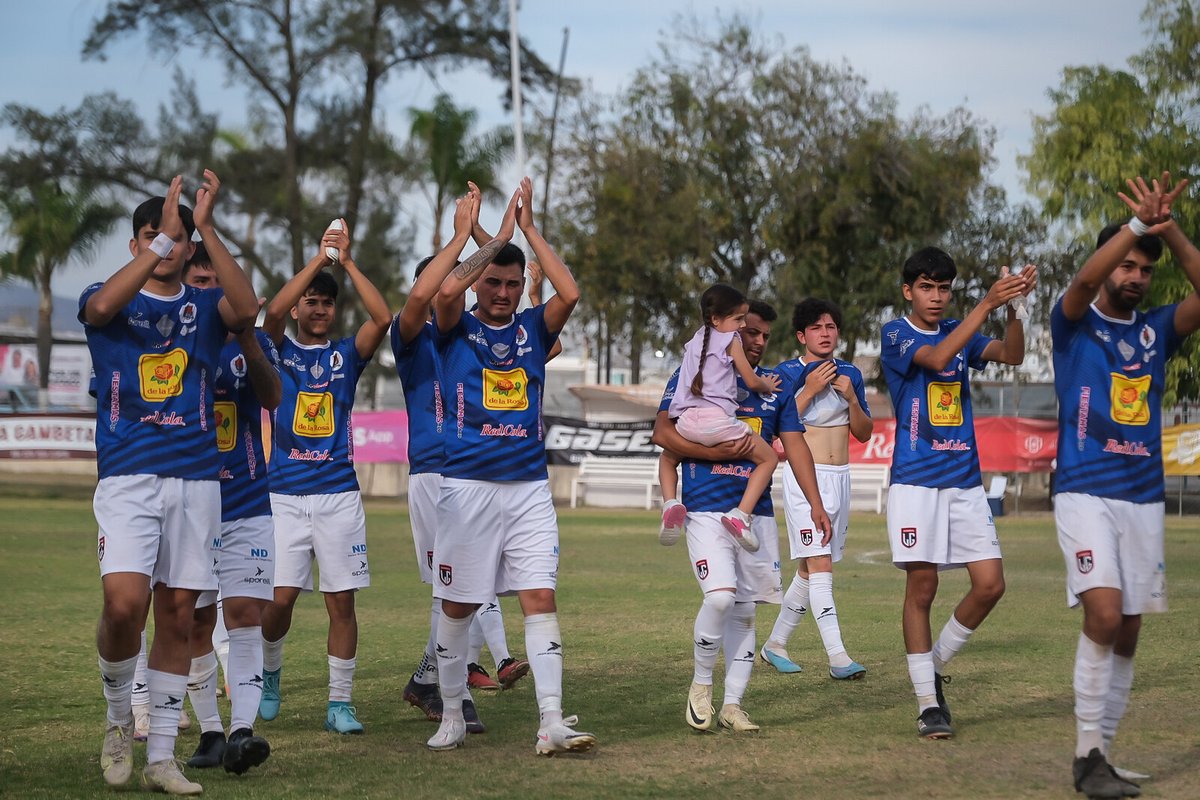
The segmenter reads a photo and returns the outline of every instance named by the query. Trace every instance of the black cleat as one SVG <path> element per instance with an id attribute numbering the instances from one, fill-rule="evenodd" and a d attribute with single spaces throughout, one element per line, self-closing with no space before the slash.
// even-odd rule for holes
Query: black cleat
<path id="1" fill-rule="evenodd" d="M 414 676 L 406 685 L 403 691 L 403 699 L 423 712 L 428 720 L 436 722 L 441 722 L 443 705 L 437 684 L 423 684 L 416 682 Z"/>
<path id="2" fill-rule="evenodd" d="M 224 752 L 223 763 L 225 771 L 240 775 L 244 773 L 250 768 L 261 764 L 270 756 L 270 745 L 264 738 L 255 735 L 250 728 L 242 728 L 231 733 Z"/>
<path id="3" fill-rule="evenodd" d="M 931 707 L 922 712 L 918 719 L 917 724 L 918 735 L 926 739 L 948 739 L 953 737 L 954 730 L 939 707 Z"/>
<path id="4" fill-rule="evenodd" d="M 226 749 L 226 740 L 224 734 L 220 731 L 202 732 L 199 744 L 194 754 L 186 763 L 187 767 L 198 768 L 210 768 L 220 766 Z"/>
<path id="5" fill-rule="evenodd" d="M 951 683 L 952 680 L 950 676 L 944 676 L 939 674 L 935 674 L 935 691 L 937 704 L 941 710 L 947 724 L 952 721 L 952 716 L 944 695 L 943 685 Z"/>
<path id="6" fill-rule="evenodd" d="M 486 727 L 479 718 L 478 713 L 472 700 L 464 698 L 462 705 L 462 710 L 467 733 L 472 734 L 481 734 L 486 732 Z"/>
<path id="7" fill-rule="evenodd" d="M 1075 790 L 1083 793 L 1091 800 L 1137 797 L 1140 795 L 1140 789 L 1133 783 L 1119 778 L 1108 763 L 1099 748 L 1093 748 L 1086 757 L 1075 757 L 1072 768 Z"/>

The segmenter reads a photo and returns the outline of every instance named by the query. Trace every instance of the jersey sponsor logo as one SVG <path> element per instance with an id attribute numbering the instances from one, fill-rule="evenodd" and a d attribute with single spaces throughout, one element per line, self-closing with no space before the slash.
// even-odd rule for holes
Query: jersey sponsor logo
<path id="1" fill-rule="evenodd" d="M 1133 346 L 1123 340 L 1118 342 L 1117 347 L 1118 352 L 1124 361 L 1130 361 L 1134 356 L 1136 351 L 1134 350 Z"/>
<path id="2" fill-rule="evenodd" d="M 1116 423 L 1141 426 L 1149 424 L 1150 419 L 1150 408 L 1147 400 L 1152 376 L 1147 375 L 1136 378 L 1130 378 L 1114 371 L 1110 376 L 1112 380 L 1110 385 L 1111 417 Z"/>
<path id="3" fill-rule="evenodd" d="M 218 475 L 218 479 L 222 481 L 231 480 L 234 478 L 233 473 L 226 467 L 222 467 Z"/>
<path id="4" fill-rule="evenodd" d="M 527 438 L 528 434 L 527 430 L 524 425 L 516 424 L 497 424 L 485 423 L 481 426 L 480 433 L 481 436 L 492 437 L 504 437 Z"/>
<path id="5" fill-rule="evenodd" d="M 145 319 L 142 312 L 138 311 L 134 316 L 127 318 L 127 324 L 132 327 L 147 329 L 151 327 L 149 320 Z"/>
<path id="6" fill-rule="evenodd" d="M 739 416 L 737 419 L 749 426 L 750 430 L 756 435 L 761 435 L 762 431 L 762 419 L 759 417 L 743 417 Z"/>
<path id="7" fill-rule="evenodd" d="M 223 453 L 232 451 L 236 443 L 237 421 L 237 405 L 233 402 L 221 401 L 214 403 L 214 412 L 216 424 L 217 444 L 218 451 Z"/>
<path id="8" fill-rule="evenodd" d="M 1077 444 L 1077 448 L 1080 452 L 1084 451 L 1087 438 L 1088 422 L 1088 417 L 1090 406 L 1090 387 L 1085 386 L 1080 389 L 1079 408 L 1076 430 Z"/>
<path id="9" fill-rule="evenodd" d="M 745 466 L 730 464 L 713 464 L 709 473 L 715 476 L 729 476 L 748 479 L 753 468 Z"/>
<path id="10" fill-rule="evenodd" d="M 927 388 L 929 411 L 929 421 L 931 425 L 942 427 L 956 427 L 963 425 L 963 417 L 961 397 L 962 387 L 961 382 L 930 382 Z"/>
<path id="11" fill-rule="evenodd" d="M 1111 438 L 1106 441 L 1104 452 L 1117 454 L 1148 457 L 1153 455 L 1143 442 L 1119 441 Z"/>
<path id="12" fill-rule="evenodd" d="M 293 431 L 296 435 L 313 438 L 323 438 L 333 435 L 335 427 L 334 414 L 334 401 L 331 392 L 311 393 L 302 391 L 297 393 L 293 424 Z"/>
<path id="13" fill-rule="evenodd" d="M 452 582 L 452 565 L 440 564 L 438 569 L 439 579 L 443 585 L 450 586 Z"/>
<path id="14" fill-rule="evenodd" d="M 707 578 L 709 574 L 709 569 L 708 562 L 706 559 L 702 559 L 695 562 L 695 567 L 697 575 L 700 580 L 703 580 Z"/>
<path id="15" fill-rule="evenodd" d="M 156 329 L 164 339 L 170 336 L 175 327 L 175 323 L 165 314 L 160 318 L 155 325 Z"/>
<path id="16" fill-rule="evenodd" d="M 175 411 L 164 413 L 160 410 L 142 416 L 138 422 L 157 425 L 161 427 L 186 427 L 186 422 L 180 414 Z"/>
<path id="17" fill-rule="evenodd" d="M 168 352 L 160 354 L 145 354 L 139 357 L 139 373 L 141 397 L 145 402 L 163 402 L 169 398 L 181 395 L 183 391 L 183 376 L 188 364 L 187 352 L 179 347 Z"/>
<path id="18" fill-rule="evenodd" d="M 523 411 L 528 409 L 528 377 L 523 367 L 514 370 L 504 371 L 484 369 L 482 374 L 483 384 L 483 407 L 488 410 Z"/>
<path id="19" fill-rule="evenodd" d="M 940 451 L 955 452 L 966 452 L 972 449 L 969 443 L 963 441 L 958 439 L 952 439 L 938 440 L 936 439 L 931 442 L 931 450 L 936 452 Z"/>
<path id="20" fill-rule="evenodd" d="M 504 343 L 497 342 L 491 346 L 491 353 L 498 359 L 505 359 L 509 354 L 511 349 L 510 346 Z"/>
<path id="21" fill-rule="evenodd" d="M 901 544 L 907 548 L 914 548 L 917 542 L 917 529 L 914 527 L 905 527 L 901 529 L 900 536 Z"/>
<path id="22" fill-rule="evenodd" d="M 1093 550 L 1082 550 L 1076 552 L 1076 560 L 1078 571 L 1082 574 L 1088 574 L 1093 570 L 1094 566 Z"/>
<path id="23" fill-rule="evenodd" d="M 916 341 L 913 339 L 907 339 L 901 343 L 899 349 L 902 356 L 907 352 Z"/>
<path id="24" fill-rule="evenodd" d="M 910 450 L 916 452 L 919 439 L 920 399 L 914 396 L 911 404 L 909 422 L 909 442 Z"/>
<path id="25" fill-rule="evenodd" d="M 327 460 L 330 455 L 330 450 L 315 450 L 292 448 L 288 454 L 287 458 L 292 461 L 297 461 L 318 462 Z"/>
<path id="26" fill-rule="evenodd" d="M 811 546 L 813 542 L 813 529 L 802 529 L 800 532 L 800 537 L 801 543 L 805 546 Z"/>

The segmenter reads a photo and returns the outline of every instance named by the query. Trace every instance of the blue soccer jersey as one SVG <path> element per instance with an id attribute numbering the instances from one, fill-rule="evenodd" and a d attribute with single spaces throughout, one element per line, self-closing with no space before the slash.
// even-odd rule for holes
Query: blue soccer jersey
<path id="1" fill-rule="evenodd" d="M 232 339 L 221 352 L 216 373 L 214 406 L 216 427 L 217 447 L 222 459 L 221 480 L 222 522 L 271 515 L 267 466 L 264 450 L 262 423 L 262 406 L 249 380 L 247 362 L 239 343 Z M 279 359 L 277 350 L 270 337 L 261 331 L 256 331 L 256 338 L 269 362 L 277 370 Z"/>
<path id="2" fill-rule="evenodd" d="M 351 417 L 357 383 L 369 360 L 360 357 L 355 345 L 355 335 L 318 345 L 302 345 L 286 336 L 279 349 L 282 397 L 274 416 L 274 447 L 270 464 L 270 492 L 292 495 L 331 494 L 359 490 L 353 463 L 353 436 Z"/>
<path id="3" fill-rule="evenodd" d="M 1161 411 L 1166 363 L 1182 343 L 1174 328 L 1175 305 L 1159 307 L 1146 313 L 1136 312 L 1131 320 L 1111 319 L 1090 306 L 1081 319 L 1073 323 L 1064 316 L 1061 297 L 1050 313 L 1056 393 L 1059 407 L 1059 429 L 1055 493 L 1072 492 L 1139 503 L 1164 502 L 1165 491 L 1161 441 Z"/>
<path id="4" fill-rule="evenodd" d="M 452 418 L 444 440 L 445 458 L 442 474 L 447 477 L 497 481 L 546 480 L 547 475 L 542 408 L 546 358 L 558 335 L 546 329 L 543 305 L 519 311 L 508 325 L 497 329 L 486 325 L 469 313 L 464 313 L 455 328 L 439 337 L 438 348 Z"/>
<path id="5" fill-rule="evenodd" d="M 81 294 L 79 318 L 84 325 L 95 374 L 97 401 L 96 445 L 99 477 L 144 474 L 199 480 L 218 480 L 220 466 L 213 412 L 213 386 L 218 358 L 228 332 L 216 306 L 223 295 L 219 289 L 205 290 L 184 286 L 176 296 L 167 299 L 142 291 L 104 326 L 96 327 L 86 324 L 84 309 L 89 298 L 104 284 L 93 284 Z"/>
<path id="6" fill-rule="evenodd" d="M 446 407 L 442 387 L 440 362 L 437 351 L 437 331 L 432 322 L 427 322 L 412 342 L 404 343 L 399 335 L 398 318 L 393 320 L 390 334 L 396 369 L 402 385 L 408 417 L 408 456 L 411 474 L 441 471 L 444 454 L 444 442 Z"/>
<path id="7" fill-rule="evenodd" d="M 806 426 L 827 427 L 849 425 L 849 403 L 831 384 L 815 396 L 801 416 L 801 423 Z M 803 389 L 804 382 L 810 372 L 826 362 L 824 358 L 806 363 L 799 359 L 793 359 L 778 365 L 775 369 L 783 376 L 784 383 L 794 385 L 796 395 Z M 836 375 L 848 377 L 863 411 L 870 417 L 870 410 L 865 394 L 865 384 L 861 371 L 851 363 L 834 358 Z"/>
<path id="8" fill-rule="evenodd" d="M 896 426 L 891 478 L 892 483 L 935 488 L 969 488 L 982 484 L 972 413 L 968 367 L 981 370 L 986 364 L 982 353 L 992 339 L 976 333 L 940 373 L 925 369 L 913 362 L 913 356 L 923 345 L 935 346 L 960 324 L 958 320 L 943 320 L 936 331 L 921 331 L 905 318 L 888 322 L 883 328 L 880 360 L 896 414 Z"/>
<path id="9" fill-rule="evenodd" d="M 689 512 L 726 512 L 740 503 L 755 462 L 748 460 L 723 463 L 684 459 L 681 465 L 683 477 L 681 499 Z M 737 382 L 737 404 L 736 416 L 770 443 L 781 432 L 804 432 L 792 398 L 796 387 L 782 375 L 783 381 L 780 392 L 764 395 L 748 391 L 740 377 Z M 769 485 L 753 509 L 754 516 L 774 516 Z M 679 379 L 678 369 L 666 385 L 659 411 L 669 411 Z M 756 368 L 757 375 L 777 374 L 775 370 Z"/>

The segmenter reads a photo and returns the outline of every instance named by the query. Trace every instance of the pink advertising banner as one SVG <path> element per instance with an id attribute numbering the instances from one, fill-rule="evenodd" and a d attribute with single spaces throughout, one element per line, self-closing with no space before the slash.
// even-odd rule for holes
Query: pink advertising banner
<path id="1" fill-rule="evenodd" d="M 353 412 L 352 417 L 354 440 L 354 460 L 358 463 L 408 463 L 408 419 L 406 411 L 373 411 L 371 412 Z"/>

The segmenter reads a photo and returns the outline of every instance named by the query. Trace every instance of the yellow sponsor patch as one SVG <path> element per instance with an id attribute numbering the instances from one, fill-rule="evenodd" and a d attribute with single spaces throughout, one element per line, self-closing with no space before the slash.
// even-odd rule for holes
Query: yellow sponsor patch
<path id="1" fill-rule="evenodd" d="M 931 425 L 936 426 L 956 427 L 962 425 L 963 419 L 961 396 L 961 382 L 931 382 L 928 386 L 928 397 L 929 419 Z"/>
<path id="2" fill-rule="evenodd" d="M 145 354 L 140 357 L 138 368 L 141 396 L 145 402 L 162 402 L 169 398 L 181 395 L 183 390 L 182 379 L 188 363 L 188 355 L 183 349 L 177 348 L 168 352 L 160 354 Z"/>
<path id="3" fill-rule="evenodd" d="M 1147 425 L 1150 420 L 1150 409 L 1147 401 L 1152 377 L 1148 375 L 1132 379 L 1120 373 L 1112 372 L 1111 377 L 1110 395 L 1111 405 L 1111 418 L 1117 423 L 1131 425 Z"/>
<path id="4" fill-rule="evenodd" d="M 293 423 L 293 431 L 296 435 L 314 438 L 323 438 L 333 435 L 335 429 L 334 414 L 334 402 L 331 392 L 319 393 L 298 392 Z"/>
<path id="5" fill-rule="evenodd" d="M 485 409 L 505 411 L 522 411 L 528 409 L 528 378 L 523 368 L 507 371 L 483 370 L 483 404 Z"/>
<path id="6" fill-rule="evenodd" d="M 214 411 L 216 427 L 218 452 L 230 452 L 235 446 L 237 426 L 237 408 L 236 403 L 227 401 L 214 402 Z"/>
<path id="7" fill-rule="evenodd" d="M 756 435 L 761 435 L 762 427 L 762 419 L 758 417 L 738 417 L 737 419 L 747 424 L 751 430 Z"/>

